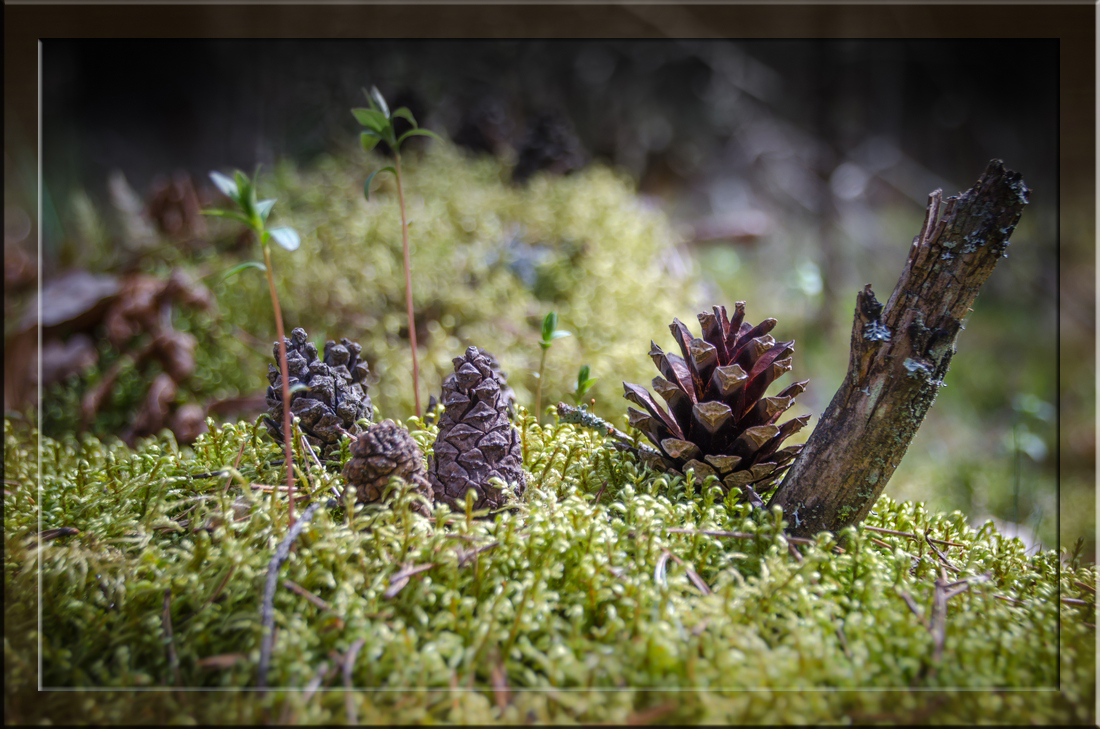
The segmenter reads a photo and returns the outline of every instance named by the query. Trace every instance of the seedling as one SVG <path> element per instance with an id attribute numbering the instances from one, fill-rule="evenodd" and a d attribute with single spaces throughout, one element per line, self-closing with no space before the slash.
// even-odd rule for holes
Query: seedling
<path id="1" fill-rule="evenodd" d="M 557 314 L 551 310 L 545 317 L 542 324 L 540 345 L 541 351 L 539 369 L 536 375 L 537 383 L 536 387 L 535 406 L 534 410 L 537 418 L 541 413 L 541 397 L 544 367 L 547 353 L 551 346 L 553 341 L 565 337 L 571 336 L 571 332 L 563 330 L 557 330 Z"/>
<path id="2" fill-rule="evenodd" d="M 226 277 L 237 274 L 247 268 L 256 268 L 265 271 L 275 320 L 279 363 L 282 385 L 284 446 L 288 501 L 288 527 L 294 526 L 293 454 L 291 432 L 290 394 L 283 321 L 274 281 L 269 243 L 273 241 L 288 251 L 295 251 L 300 246 L 300 237 L 294 229 L 284 226 L 267 229 L 266 223 L 276 199 L 257 200 L 254 182 L 241 171 L 235 171 L 232 178 L 215 171 L 210 173 L 210 177 L 219 190 L 235 203 L 239 210 L 204 209 L 204 214 L 233 219 L 246 225 L 260 243 L 264 258 L 263 262 L 251 261 L 240 264 L 226 272 Z"/>
<path id="3" fill-rule="evenodd" d="M 401 107 L 391 112 L 385 100 L 375 86 L 368 93 L 364 90 L 370 108 L 356 108 L 351 110 L 357 121 L 366 128 L 360 135 L 360 144 L 364 151 L 369 153 L 381 140 L 392 150 L 395 165 L 381 168 L 371 173 L 366 179 L 363 189 L 365 198 L 369 200 L 371 182 L 378 173 L 388 171 L 393 173 L 396 180 L 401 221 L 403 262 L 405 281 L 406 303 L 410 344 L 415 410 L 417 418 L 421 415 L 418 384 L 417 343 L 411 289 L 410 257 L 401 170 L 400 145 L 411 136 L 420 135 L 440 139 L 434 132 L 420 128 L 407 107 Z M 412 128 L 397 136 L 392 122 L 397 118 L 402 118 L 411 124 Z"/>
<path id="4" fill-rule="evenodd" d="M 590 377 L 590 370 L 589 365 L 585 364 L 579 369 L 576 388 L 571 395 L 575 405 L 581 406 L 583 400 L 588 391 L 593 385 L 597 378 Z"/>

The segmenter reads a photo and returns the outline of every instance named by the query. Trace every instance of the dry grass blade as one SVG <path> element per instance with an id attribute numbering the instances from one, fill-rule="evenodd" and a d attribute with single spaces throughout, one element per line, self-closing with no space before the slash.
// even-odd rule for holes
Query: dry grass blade
<path id="1" fill-rule="evenodd" d="M 229 654 L 221 654 L 200 659 L 195 663 L 196 667 L 206 670 L 226 670 L 247 657 L 243 654 L 239 653 L 231 653 Z"/>
<path id="2" fill-rule="evenodd" d="M 905 537 L 915 540 L 920 540 L 921 537 L 913 533 L 866 525 L 861 525 L 861 529 L 879 533 Z M 961 547 L 965 547 L 966 545 L 951 541 L 936 539 L 930 539 L 930 541 L 946 546 Z"/>
<path id="3" fill-rule="evenodd" d="M 654 581 L 664 586 L 667 586 L 666 573 L 666 568 L 667 562 L 670 556 L 670 552 L 666 549 L 663 549 L 658 559 L 654 571 Z"/>
<path id="4" fill-rule="evenodd" d="M 170 602 L 171 591 L 167 588 L 164 592 L 162 615 L 162 628 L 165 635 L 166 648 L 168 663 L 173 675 L 174 684 L 181 687 L 182 681 L 179 666 L 178 658 L 175 647 L 170 612 L 171 603 Z"/>
<path id="5" fill-rule="evenodd" d="M 352 643 L 344 657 L 342 668 L 343 679 L 343 683 L 345 690 L 345 708 L 347 723 L 350 725 L 358 725 L 357 713 L 353 699 L 354 695 L 352 689 L 352 674 L 355 661 L 359 651 L 365 643 L 365 639 L 360 638 Z"/>
<path id="6" fill-rule="evenodd" d="M 328 662 L 322 661 L 318 667 L 314 675 L 305 687 L 303 697 L 303 704 L 307 703 L 314 695 L 324 679 L 325 675 L 328 671 Z"/>
<path id="7" fill-rule="evenodd" d="M 934 584 L 933 598 L 929 616 L 929 623 L 928 627 L 933 639 L 932 667 L 930 668 L 929 677 L 935 674 L 935 665 L 941 660 L 946 636 L 946 605 L 947 601 L 946 574 L 941 567 L 941 577 L 937 578 Z"/>
<path id="8" fill-rule="evenodd" d="M 671 533 L 712 536 L 722 538 L 749 539 L 770 539 L 772 535 L 733 531 L 715 530 L 699 530 L 677 527 L 666 527 L 665 531 Z M 789 544 L 806 545 L 813 545 L 815 540 L 808 538 L 783 535 Z M 842 554 L 846 551 L 838 546 L 832 546 L 832 552 L 838 554 Z"/>
<path id="9" fill-rule="evenodd" d="M 262 638 L 258 669 L 257 686 L 263 691 L 266 687 L 266 678 L 274 637 L 274 619 L 273 602 L 277 581 L 278 569 L 289 555 L 290 547 L 307 525 L 321 504 L 315 502 L 305 510 L 295 522 L 277 548 L 269 563 L 265 583 L 261 611 Z"/>
<path id="10" fill-rule="evenodd" d="M 707 595 L 713 594 L 704 580 L 698 575 L 691 565 L 685 562 L 674 554 L 668 553 L 680 566 L 684 567 L 686 573 L 689 579 L 702 594 Z"/>
<path id="11" fill-rule="evenodd" d="M 924 534 L 924 540 L 929 547 L 944 566 L 957 574 L 961 574 L 962 570 L 952 564 L 945 556 L 932 542 L 929 538 L 927 528 Z"/>
<path id="12" fill-rule="evenodd" d="M 328 603 L 314 594 L 289 579 L 284 579 L 282 583 L 284 587 L 301 596 L 322 610 L 331 610 Z"/>
<path id="13" fill-rule="evenodd" d="M 81 533 L 78 529 L 71 527 L 60 527 L 43 530 L 36 535 L 30 537 L 28 546 L 32 547 L 41 542 L 47 542 L 58 538 L 78 535 Z"/>
<path id="14" fill-rule="evenodd" d="M 496 707 L 502 716 L 509 702 L 510 696 L 510 692 L 504 667 L 499 655 L 494 652 L 491 659 L 490 678 L 490 684 L 492 688 Z"/>
<path id="15" fill-rule="evenodd" d="M 391 598 L 397 595 L 404 586 L 408 584 L 410 578 L 415 575 L 428 570 L 436 566 L 435 562 L 417 566 L 404 568 L 390 577 L 390 585 L 383 594 L 384 598 Z"/>
<path id="16" fill-rule="evenodd" d="M 239 467 L 247 441 L 242 440 L 240 447 L 232 468 L 230 471 L 223 491 L 228 492 L 233 480 L 233 475 Z"/>

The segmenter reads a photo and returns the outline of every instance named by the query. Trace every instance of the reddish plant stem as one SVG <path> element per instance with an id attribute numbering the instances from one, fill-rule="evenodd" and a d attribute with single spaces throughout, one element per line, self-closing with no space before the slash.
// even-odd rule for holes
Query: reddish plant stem
<path id="1" fill-rule="evenodd" d="M 283 409 L 283 434 L 286 472 L 287 476 L 288 511 L 288 528 L 293 526 L 295 521 L 294 510 L 292 437 L 289 382 L 284 330 L 280 304 L 278 300 L 272 271 L 269 247 L 265 244 L 261 246 L 263 250 L 266 274 L 275 318 L 279 365 L 281 374 Z"/>
<path id="2" fill-rule="evenodd" d="M 400 155 L 394 148 L 395 169 L 401 221 L 406 302 L 408 324 L 412 362 L 412 379 L 414 394 L 415 413 L 418 418 L 421 414 L 421 409 L 419 397 L 418 380 L 417 346 L 411 287 L 411 273 L 410 258 L 402 180 Z"/>

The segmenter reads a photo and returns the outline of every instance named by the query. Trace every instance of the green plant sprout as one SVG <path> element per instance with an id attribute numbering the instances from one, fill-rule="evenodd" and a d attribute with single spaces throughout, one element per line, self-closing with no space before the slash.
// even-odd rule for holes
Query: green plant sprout
<path id="1" fill-rule="evenodd" d="M 251 261 L 240 264 L 228 270 L 224 276 L 229 277 L 247 268 L 260 268 L 266 275 L 275 321 L 279 363 L 282 385 L 283 415 L 283 434 L 288 501 L 288 528 L 294 525 L 293 461 L 289 379 L 286 355 L 284 327 L 273 274 L 269 242 L 273 241 L 288 251 L 295 251 L 300 246 L 300 237 L 293 228 L 283 226 L 267 229 L 266 223 L 276 199 L 267 199 L 258 201 L 253 180 L 239 170 L 234 172 L 233 179 L 215 171 L 210 172 L 210 178 L 220 191 L 235 203 L 238 210 L 209 209 L 201 211 L 208 215 L 230 218 L 246 225 L 253 233 L 260 243 L 264 258 L 263 263 Z"/>
<path id="2" fill-rule="evenodd" d="M 539 369 L 535 376 L 537 380 L 534 411 L 537 419 L 541 414 L 541 400 L 543 376 L 546 356 L 554 340 L 571 336 L 571 332 L 563 330 L 557 330 L 557 314 L 551 310 L 543 320 L 541 331 L 541 339 L 539 343 L 541 350 Z"/>
<path id="3" fill-rule="evenodd" d="M 408 137 L 417 135 L 427 136 L 440 140 L 439 136 L 429 130 L 420 128 L 407 107 L 401 107 L 391 112 L 385 100 L 375 86 L 368 94 L 364 89 L 370 108 L 356 108 L 351 110 L 358 122 L 366 128 L 360 135 L 360 144 L 364 152 L 369 152 L 381 141 L 387 144 L 394 156 L 394 165 L 375 170 L 367 177 L 363 187 L 364 197 L 369 200 L 371 181 L 380 172 L 391 171 L 396 179 L 399 207 L 401 219 L 403 261 L 405 281 L 406 304 L 412 363 L 412 379 L 416 417 L 421 417 L 418 383 L 418 369 L 416 336 L 411 287 L 410 257 L 401 170 L 400 146 Z M 397 137 L 393 124 L 395 118 L 403 118 L 413 127 Z"/>
<path id="4" fill-rule="evenodd" d="M 570 394 L 576 406 L 581 406 L 583 399 L 596 380 L 597 378 L 590 377 L 590 370 L 589 365 L 585 364 L 580 367 L 578 373 L 576 389 Z"/>

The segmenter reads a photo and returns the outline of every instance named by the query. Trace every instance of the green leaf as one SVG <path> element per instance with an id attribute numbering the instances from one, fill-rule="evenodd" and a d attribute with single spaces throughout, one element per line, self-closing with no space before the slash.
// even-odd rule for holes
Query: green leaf
<path id="1" fill-rule="evenodd" d="M 586 381 L 591 383 L 590 374 L 590 367 L 586 364 L 579 369 L 577 382 L 578 382 L 577 390 L 580 391 L 582 390 Z"/>
<path id="2" fill-rule="evenodd" d="M 275 199 L 260 200 L 256 205 L 256 211 L 260 217 L 261 221 L 265 221 L 269 215 L 272 208 L 276 201 Z"/>
<path id="3" fill-rule="evenodd" d="M 256 268 L 263 271 L 266 271 L 266 267 L 263 263 L 256 261 L 248 261 L 232 267 L 223 274 L 223 279 L 227 279 L 249 268 Z"/>
<path id="4" fill-rule="evenodd" d="M 251 181 L 244 173 L 238 170 L 233 173 L 238 191 L 237 202 L 244 213 L 249 220 L 249 224 L 255 227 L 254 223 L 256 219 L 256 202 L 255 191 Z"/>
<path id="5" fill-rule="evenodd" d="M 300 246 L 300 239 L 298 233 L 293 229 L 289 227 L 279 227 L 272 229 L 268 232 L 273 240 L 280 246 L 289 251 L 294 251 Z"/>
<path id="6" fill-rule="evenodd" d="M 351 110 L 358 122 L 365 127 L 373 131 L 378 132 L 381 136 L 390 124 L 388 118 L 379 111 L 371 109 L 356 108 Z"/>
<path id="7" fill-rule="evenodd" d="M 370 153 L 381 139 L 378 134 L 370 131 L 365 131 L 360 134 L 360 145 L 364 152 Z"/>
<path id="8" fill-rule="evenodd" d="M 378 109 L 382 112 L 387 119 L 390 117 L 390 113 L 388 105 L 378 89 L 372 85 L 370 95 L 373 100 L 377 105 Z"/>
<path id="9" fill-rule="evenodd" d="M 247 226 L 251 227 L 252 221 L 246 217 L 241 213 L 236 211 L 216 209 L 207 209 L 200 211 L 202 214 L 217 217 L 224 217 L 239 221 Z"/>
<path id="10" fill-rule="evenodd" d="M 549 342 L 557 324 L 557 314 L 551 310 L 545 317 L 542 324 L 541 335 L 543 342 Z"/>
<path id="11" fill-rule="evenodd" d="M 407 120 L 416 129 L 418 125 L 410 110 L 406 107 L 402 107 L 392 112 L 391 119 L 402 118 Z"/>
<path id="12" fill-rule="evenodd" d="M 400 145 L 408 137 L 416 135 L 427 136 L 435 139 L 441 142 L 443 141 L 439 135 L 429 130 L 417 128 L 415 129 L 409 130 L 402 134 L 397 140 L 397 144 Z"/>
<path id="13" fill-rule="evenodd" d="M 225 195 L 235 201 L 238 200 L 239 193 L 236 183 L 231 179 L 225 175 L 215 171 L 210 171 L 209 176 L 217 188 Z"/>
<path id="14" fill-rule="evenodd" d="M 371 182 L 378 173 L 388 171 L 392 173 L 396 176 L 396 172 L 393 166 L 387 166 L 374 171 L 366 179 L 363 189 L 365 198 L 369 200 L 370 195 L 369 190 Z"/>

